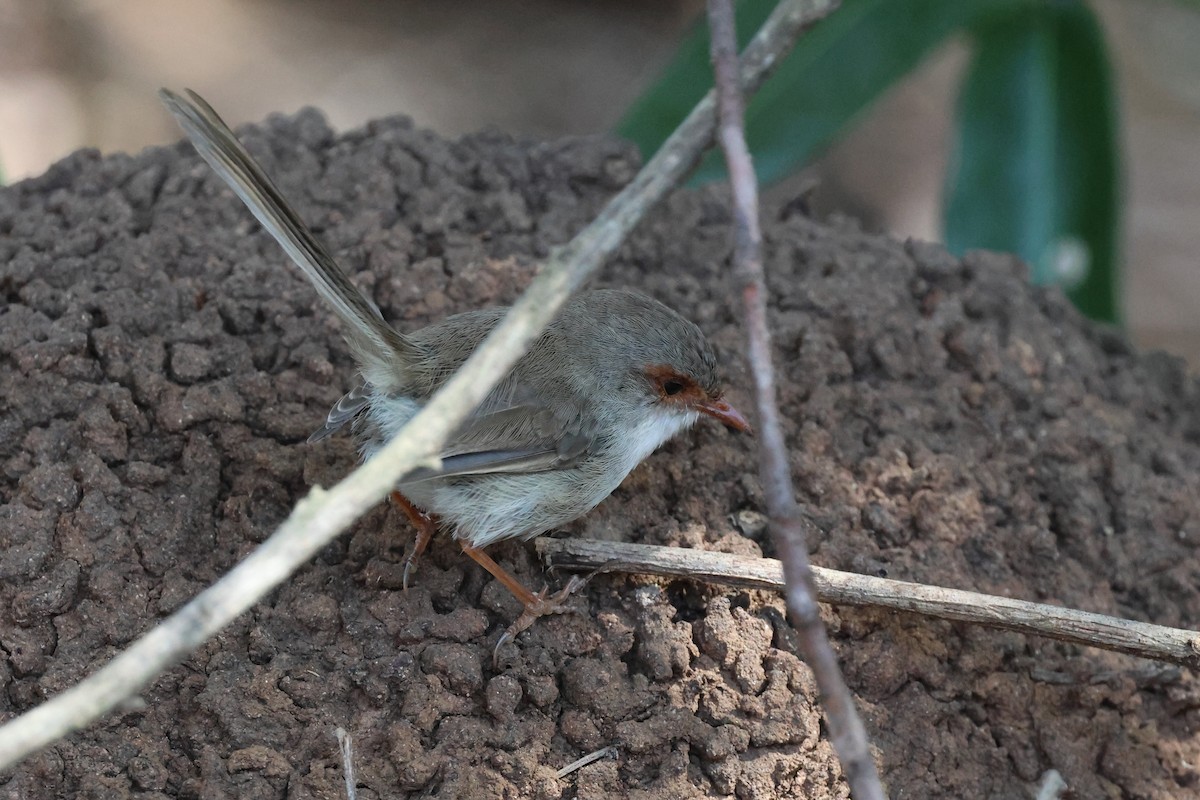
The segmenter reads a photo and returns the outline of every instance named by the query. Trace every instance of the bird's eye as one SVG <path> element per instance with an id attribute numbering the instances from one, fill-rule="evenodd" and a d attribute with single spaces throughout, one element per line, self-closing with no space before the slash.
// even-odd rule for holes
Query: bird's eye
<path id="1" fill-rule="evenodd" d="M 662 385 L 663 390 L 666 395 L 671 396 L 679 394 L 684 388 L 683 383 L 677 380 L 667 380 Z"/>

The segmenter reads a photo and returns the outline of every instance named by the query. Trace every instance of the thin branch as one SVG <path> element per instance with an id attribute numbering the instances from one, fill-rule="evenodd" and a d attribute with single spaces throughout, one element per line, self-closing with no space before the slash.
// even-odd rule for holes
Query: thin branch
<path id="1" fill-rule="evenodd" d="M 737 47 L 732 0 L 708 0 L 708 13 L 711 31 L 711 50 L 718 104 L 718 136 L 725 155 L 733 197 L 734 215 L 734 270 L 742 289 L 748 357 L 754 378 L 760 440 L 760 474 L 774 541 L 783 561 L 788 584 L 786 595 L 791 621 L 798 631 L 800 647 L 820 689 L 831 741 L 839 757 L 853 797 L 863 800 L 882 800 L 885 796 L 871 752 L 867 734 L 830 644 L 820 615 L 795 493 L 779 416 L 766 313 L 766 293 L 762 254 L 757 182 L 745 138 L 743 98 L 737 68 Z"/>
<path id="2" fill-rule="evenodd" d="M 1200 669 L 1200 632 L 1163 626 L 1004 597 L 869 576 L 812 566 L 817 601 L 838 605 L 879 607 L 936 618 L 965 622 L 1168 662 L 1193 669 Z M 628 572 L 679 578 L 759 590 L 784 591 L 784 567 L 776 560 L 680 548 L 587 540 L 541 538 L 535 544 L 547 567 L 579 571 Z"/>
<path id="3" fill-rule="evenodd" d="M 357 800 L 356 782 L 353 760 L 353 753 L 352 736 L 339 726 L 334 733 L 339 745 L 342 762 L 344 783 L 348 800 Z"/>
<path id="4" fill-rule="evenodd" d="M 1057 770 L 1051 769 L 1043 773 L 1041 784 L 1037 796 L 1037 800 L 1058 800 L 1069 787 L 1061 775 Z"/>
<path id="5" fill-rule="evenodd" d="M 710 143 L 715 123 L 715 102 L 710 91 L 632 182 L 607 205 L 597 218 L 551 258 L 512 309 L 464 365 L 392 441 L 365 464 L 328 491 L 315 486 L 274 534 L 234 569 L 91 676 L 47 702 L 0 727 L 0 771 L 104 715 L 204 642 L 291 574 L 389 492 L 401 476 L 421 466 L 436 466 L 433 457 L 446 437 L 504 375 L 570 296 L 621 245 L 631 230 L 659 200 L 691 170 Z M 831 2 L 786 0 L 776 8 L 742 59 L 742 79 L 749 91 L 757 88 L 804 28 L 829 9 Z"/>
<path id="6" fill-rule="evenodd" d="M 609 746 L 588 754 L 580 758 L 557 771 L 555 777 L 561 779 L 586 766 L 605 758 L 615 758 L 617 755 L 617 750 L 614 746 Z"/>

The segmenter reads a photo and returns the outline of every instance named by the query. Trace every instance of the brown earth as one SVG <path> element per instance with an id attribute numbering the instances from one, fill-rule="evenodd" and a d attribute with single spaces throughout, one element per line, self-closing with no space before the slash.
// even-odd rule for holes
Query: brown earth
<path id="1" fill-rule="evenodd" d="M 3 797 L 343 798 L 336 726 L 353 735 L 360 797 L 567 798 L 846 797 L 806 669 L 791 652 L 778 598 L 672 581 L 602 576 L 574 601 L 579 612 L 541 621 L 491 664 L 494 641 L 518 611 L 514 601 L 448 542 L 436 543 L 408 593 L 399 590 L 400 560 L 411 534 L 397 513 L 383 506 L 125 709 L 0 776 Z M 275 245 L 187 146 L 107 158 L 81 151 L 40 177 L 0 191 L 0 719 L 25 711 L 85 676 L 236 563 L 274 529 L 309 486 L 334 484 L 356 461 L 349 439 L 303 442 L 353 379 L 353 364 L 328 314 Z M 792 207 L 768 212 L 768 267 L 787 432 L 802 503 L 826 533 L 813 547 L 815 563 L 1194 627 L 1200 617 L 1200 417 L 1197 384 L 1168 356 L 1135 354 L 1120 335 L 1085 323 L 1058 294 L 1027 288 L 1020 265 L 1001 255 L 954 259 L 939 248 L 866 234 L 844 219 L 817 224 Z M 1028 798 L 1044 770 L 1059 769 L 1077 798 L 1200 796 L 1200 685 L 1193 674 L 1122 656 L 963 625 L 875 611 L 831 609 L 826 617 L 894 798 Z M 316 112 L 248 128 L 244 139 L 388 318 L 409 330 L 456 311 L 513 300 L 549 249 L 579 229 L 636 168 L 628 148 L 602 139 L 531 143 L 488 133 L 449 143 L 394 118 L 336 138 Z M 750 553 L 770 550 L 754 514 L 762 509 L 752 441 L 705 425 L 667 445 L 570 533 Z M 681 192 L 636 233 L 601 282 L 639 287 L 683 311 L 709 332 L 727 368 L 734 402 L 748 403 L 728 269 L 729 216 L 722 191 Z M 529 545 L 504 544 L 494 554 L 533 585 L 545 579 Z M 558 780 L 556 769 L 608 744 L 619 754 Z"/>

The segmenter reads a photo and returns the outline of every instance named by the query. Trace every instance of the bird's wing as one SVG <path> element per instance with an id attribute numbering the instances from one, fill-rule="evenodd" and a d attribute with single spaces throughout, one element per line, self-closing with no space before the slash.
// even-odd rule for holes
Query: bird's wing
<path id="1" fill-rule="evenodd" d="M 558 420 L 548 409 L 524 405 L 473 414 L 457 430 L 441 453 L 442 468 L 438 470 L 421 470 L 405 479 L 406 483 L 437 478 L 505 472 L 510 473 L 537 472 L 568 467 L 585 454 L 593 439 L 581 430 L 580 425 Z M 308 437 L 309 444 L 321 441 L 340 429 L 369 405 L 368 387 L 364 384 L 344 395 L 330 411 L 323 426 Z"/>
<path id="2" fill-rule="evenodd" d="M 589 452 L 595 441 L 594 435 L 583 427 L 579 414 L 556 413 L 540 405 L 515 405 L 477 413 L 468 419 L 456 432 L 441 453 L 442 465 L 440 469 L 419 471 L 405 478 L 405 483 L 453 477 L 501 473 L 515 474 L 539 472 L 569 468 Z"/>

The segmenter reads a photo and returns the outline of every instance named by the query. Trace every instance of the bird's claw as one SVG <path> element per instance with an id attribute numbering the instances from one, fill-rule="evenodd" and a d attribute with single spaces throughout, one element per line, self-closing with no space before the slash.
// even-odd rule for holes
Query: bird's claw
<path id="1" fill-rule="evenodd" d="M 416 530 L 416 535 L 412 547 L 405 556 L 402 578 L 402 589 L 407 592 L 410 574 L 416 570 L 419 559 L 430 543 L 436 531 L 437 524 L 434 516 L 417 508 L 398 491 L 393 491 L 390 496 L 392 503 L 402 511 Z"/>
<path id="2" fill-rule="evenodd" d="M 410 572 L 415 572 L 419 561 L 419 553 L 414 551 L 405 556 L 402 578 L 402 590 L 406 593 L 409 583 Z"/>
<path id="3" fill-rule="evenodd" d="M 493 663 L 498 664 L 500 650 L 506 644 L 532 625 L 535 620 L 546 615 L 563 613 L 572 609 L 565 603 L 570 596 L 586 585 L 587 579 L 573 574 L 564 588 L 550 596 L 548 587 L 535 595 L 533 601 L 526 605 L 520 616 L 508 627 L 498 640 L 493 652 Z"/>

